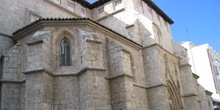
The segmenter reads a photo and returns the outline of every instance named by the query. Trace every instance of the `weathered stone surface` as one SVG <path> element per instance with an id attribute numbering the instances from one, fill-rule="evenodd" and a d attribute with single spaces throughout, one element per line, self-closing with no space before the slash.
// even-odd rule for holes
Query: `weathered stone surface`
<path id="1" fill-rule="evenodd" d="M 117 5 L 113 0 L 93 9 L 85 8 L 85 4 L 64 0 L 57 2 L 57 0 L 20 0 L 13 2 L 2 0 L 0 6 L 2 16 L 0 16 L 0 76 L 1 80 L 0 85 L 1 110 L 207 110 L 212 108 L 210 93 L 204 90 L 197 82 L 197 77 L 192 74 L 189 63 L 186 51 L 183 47 L 173 42 L 170 29 L 170 24 L 158 12 L 145 2 L 141 0 L 123 0 Z M 60 19 L 39 21 L 19 31 L 13 36 L 15 39 L 10 38 L 11 33 L 35 20 L 41 17 L 50 17 L 55 18 L 62 17 L 88 17 L 99 22 L 102 26 L 89 20 Z M 63 60 L 67 58 L 70 63 L 67 65 L 61 65 L 67 60 Z"/>

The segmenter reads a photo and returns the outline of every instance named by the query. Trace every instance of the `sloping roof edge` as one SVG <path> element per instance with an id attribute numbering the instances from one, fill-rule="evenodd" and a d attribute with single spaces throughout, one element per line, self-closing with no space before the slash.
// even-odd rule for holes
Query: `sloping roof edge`
<path id="1" fill-rule="evenodd" d="M 160 9 L 152 0 L 142 0 L 147 4 L 153 9 L 160 15 L 161 15 L 162 18 L 169 23 L 172 24 L 174 23 L 174 21 Z M 85 0 L 71 0 L 76 2 L 87 8 L 92 9 L 96 8 L 103 5 L 104 4 L 112 0 L 99 0 L 91 4 L 87 1 Z"/>
<path id="2" fill-rule="evenodd" d="M 106 29 L 111 32 L 130 42 L 136 45 L 137 45 L 137 46 L 142 48 L 142 45 L 139 44 L 130 39 L 128 39 L 128 38 L 124 36 L 119 33 L 118 33 L 115 31 L 99 23 L 88 18 L 44 18 L 40 19 L 20 29 L 19 29 L 12 34 L 16 37 L 13 38 L 17 39 L 17 37 L 16 36 L 20 34 L 18 33 L 26 32 L 27 29 L 35 26 L 43 26 L 44 21 L 45 22 L 56 21 L 88 21 L 93 23 L 105 29 Z"/>
<path id="3" fill-rule="evenodd" d="M 162 18 L 168 22 L 168 23 L 173 24 L 174 22 L 166 13 L 165 15 L 165 11 L 164 13 L 152 0 L 142 0 L 147 4 L 153 9 L 160 15 L 161 15 Z"/>

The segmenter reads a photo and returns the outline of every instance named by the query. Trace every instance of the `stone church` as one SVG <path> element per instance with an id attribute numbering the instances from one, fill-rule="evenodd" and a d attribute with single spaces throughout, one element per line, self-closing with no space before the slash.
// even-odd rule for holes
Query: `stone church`
<path id="1" fill-rule="evenodd" d="M 212 93 L 206 90 L 197 83 L 198 76 L 191 72 L 186 49 L 173 41 L 170 25 L 174 23 L 172 19 L 165 14 L 152 0 L 99 0 L 91 4 L 87 1 L 83 0 L 1 0 L 0 7 L 0 106 L 1 110 L 212 110 L 213 108 L 211 97 Z"/>

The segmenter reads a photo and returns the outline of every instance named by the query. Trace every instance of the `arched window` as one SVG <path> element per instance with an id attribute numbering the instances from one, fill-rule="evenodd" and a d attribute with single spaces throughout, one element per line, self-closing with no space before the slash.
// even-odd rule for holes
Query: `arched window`
<path id="1" fill-rule="evenodd" d="M 66 38 L 65 38 L 61 41 L 60 48 L 60 66 L 66 66 L 71 65 L 71 56 L 70 41 Z"/>

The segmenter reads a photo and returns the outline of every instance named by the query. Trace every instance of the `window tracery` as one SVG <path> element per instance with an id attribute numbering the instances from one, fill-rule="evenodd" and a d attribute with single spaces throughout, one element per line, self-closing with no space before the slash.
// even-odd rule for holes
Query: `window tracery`
<path id="1" fill-rule="evenodd" d="M 70 41 L 66 38 L 65 38 L 61 41 L 60 46 L 60 66 L 67 66 L 71 65 L 71 50 L 70 47 L 71 49 L 70 45 Z"/>

